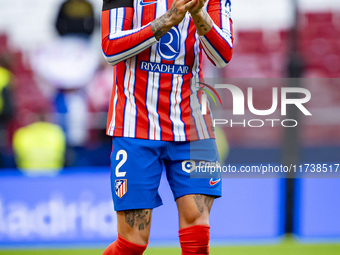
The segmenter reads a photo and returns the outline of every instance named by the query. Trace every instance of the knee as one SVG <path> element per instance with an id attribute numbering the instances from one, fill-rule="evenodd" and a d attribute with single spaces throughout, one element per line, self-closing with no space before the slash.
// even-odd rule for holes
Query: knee
<path id="1" fill-rule="evenodd" d="M 140 233 L 136 231 L 132 231 L 134 232 L 126 232 L 121 234 L 121 235 L 123 238 L 131 243 L 132 243 L 143 246 L 147 246 L 148 244 L 149 238 L 149 234 L 147 234 L 143 232 Z"/>
<path id="2" fill-rule="evenodd" d="M 127 241 L 138 245 L 145 246 L 148 244 L 149 238 L 149 232 L 145 231 L 139 231 L 138 229 L 134 228 L 129 230 L 127 229 L 126 229 L 123 231 L 119 231 L 119 235 Z"/>
<path id="3" fill-rule="evenodd" d="M 148 244 L 150 231 L 151 210 L 132 210 L 128 211 L 117 212 L 118 220 L 118 232 L 121 237 L 130 242 L 133 243 L 144 246 Z"/>
<path id="4" fill-rule="evenodd" d="M 213 199 L 213 197 L 201 195 L 190 195 L 184 197 L 177 202 L 179 210 L 179 218 L 181 227 L 184 227 L 198 225 L 209 225 L 209 215 Z"/>
<path id="5" fill-rule="evenodd" d="M 182 218 L 183 224 L 184 222 L 186 226 L 203 225 L 209 225 L 209 214 L 207 213 L 201 213 L 196 210 L 190 210 L 192 211 L 187 211 L 183 213 L 179 216 Z"/>
<path id="6" fill-rule="evenodd" d="M 142 255 L 145 250 L 147 247 L 147 245 L 140 245 L 130 242 L 127 240 L 126 240 L 119 235 L 118 236 L 117 240 L 105 249 L 102 255 L 113 255 L 111 254 L 120 255 L 124 255 L 128 254 L 133 255 Z"/>

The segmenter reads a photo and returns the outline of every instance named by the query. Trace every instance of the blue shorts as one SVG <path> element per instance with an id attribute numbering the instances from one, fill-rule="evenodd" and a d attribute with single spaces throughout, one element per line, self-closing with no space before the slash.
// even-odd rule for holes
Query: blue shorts
<path id="1" fill-rule="evenodd" d="M 112 143 L 113 143 L 111 158 L 111 187 L 115 211 L 138 209 L 152 209 L 162 205 L 162 201 L 158 193 L 158 189 L 163 169 L 165 169 L 167 178 L 175 200 L 182 196 L 190 194 L 203 194 L 221 197 L 221 179 L 201 178 L 190 178 L 190 172 L 197 161 L 215 162 L 219 160 L 216 144 L 214 139 L 210 139 L 187 142 L 175 142 L 148 140 L 133 138 L 117 137 L 113 137 Z"/>

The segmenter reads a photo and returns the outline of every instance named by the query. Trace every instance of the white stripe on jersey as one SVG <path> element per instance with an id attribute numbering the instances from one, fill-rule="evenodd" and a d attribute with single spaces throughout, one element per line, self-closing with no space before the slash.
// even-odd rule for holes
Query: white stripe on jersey
<path id="1" fill-rule="evenodd" d="M 115 9 L 111 9 L 110 12 L 110 30 L 109 39 L 112 40 L 117 36 L 117 33 L 122 32 L 123 28 L 124 19 L 125 13 L 125 8 L 117 8 Z"/>
<path id="2" fill-rule="evenodd" d="M 114 97 L 113 104 L 114 104 L 113 108 L 113 112 L 112 117 L 109 128 L 109 135 L 113 136 L 115 128 L 116 118 L 116 107 L 118 99 L 118 86 L 116 86 L 115 96 Z"/>
<path id="3" fill-rule="evenodd" d="M 126 61 L 126 71 L 127 69 L 124 79 L 124 92 L 126 96 L 126 102 L 124 114 L 124 136 L 127 137 L 135 137 L 136 125 L 136 105 L 134 96 L 135 76 L 136 61 L 136 57 L 134 57 Z"/>
<path id="4" fill-rule="evenodd" d="M 133 29 L 137 28 L 142 27 L 141 22 L 141 18 L 137 16 L 139 15 L 138 14 L 142 12 L 141 7 L 138 3 L 138 1 L 133 1 L 134 3 L 134 7 L 133 22 L 133 26 L 132 30 Z"/>
<path id="5" fill-rule="evenodd" d="M 201 113 L 201 105 L 199 102 L 197 94 L 199 78 L 199 54 L 200 50 L 199 45 L 198 35 L 199 34 L 195 33 L 195 44 L 194 46 L 195 58 L 192 70 L 193 77 L 191 83 L 191 89 L 193 94 L 190 97 L 190 106 L 192 110 L 192 115 L 194 119 L 196 128 L 197 130 L 199 139 L 202 139 L 209 138 L 209 134 L 202 114 Z M 190 123 L 191 126 L 194 123 Z"/>

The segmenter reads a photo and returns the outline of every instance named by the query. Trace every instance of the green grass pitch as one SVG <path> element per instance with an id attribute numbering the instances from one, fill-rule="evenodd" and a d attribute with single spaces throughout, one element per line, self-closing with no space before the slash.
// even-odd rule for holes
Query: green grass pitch
<path id="1" fill-rule="evenodd" d="M 211 247 L 210 255 L 340 255 L 340 243 L 336 244 L 304 244 L 298 243 L 289 238 L 279 244 L 262 246 L 241 246 L 215 247 Z M 0 250 L 0 255 L 101 255 L 103 250 L 103 249 L 74 250 L 70 249 L 71 250 Z M 143 254 L 148 255 L 180 255 L 180 248 L 155 248 L 151 247 Z"/>

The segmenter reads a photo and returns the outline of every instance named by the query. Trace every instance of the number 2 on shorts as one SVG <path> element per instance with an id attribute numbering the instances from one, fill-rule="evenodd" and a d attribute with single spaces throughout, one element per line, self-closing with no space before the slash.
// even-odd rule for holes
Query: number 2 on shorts
<path id="1" fill-rule="evenodd" d="M 116 160 L 119 160 L 121 161 L 118 163 L 115 169 L 115 173 L 116 177 L 122 178 L 120 177 L 125 177 L 126 173 L 127 172 L 120 172 L 119 170 L 123 165 L 126 162 L 127 158 L 127 152 L 124 150 L 119 150 L 116 155 Z M 120 160 L 120 159 L 122 154 L 122 159 Z"/>

